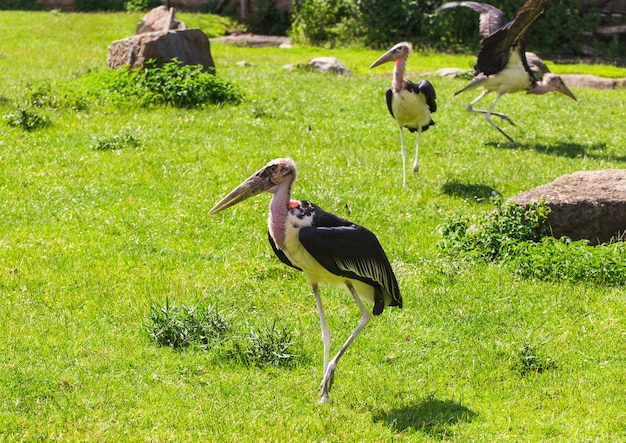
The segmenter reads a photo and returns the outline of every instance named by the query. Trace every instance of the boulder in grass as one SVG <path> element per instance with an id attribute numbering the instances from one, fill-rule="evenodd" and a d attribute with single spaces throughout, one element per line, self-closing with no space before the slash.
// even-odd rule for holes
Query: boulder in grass
<path id="1" fill-rule="evenodd" d="M 136 35 L 149 32 L 173 30 L 182 30 L 187 29 L 187 25 L 174 17 L 174 12 L 173 8 L 168 9 L 166 6 L 162 5 L 152 9 L 143 17 L 137 25 L 135 33 Z"/>
<path id="2" fill-rule="evenodd" d="M 202 65 L 205 70 L 214 72 L 215 68 L 210 49 L 210 43 L 208 37 L 199 29 L 185 29 L 183 30 L 159 31 L 140 34 L 124 39 L 115 41 L 110 44 L 108 50 L 107 62 L 108 66 L 114 69 L 127 66 L 131 68 L 144 68 L 149 60 L 155 60 L 157 64 L 163 64 L 175 58 L 184 65 Z"/>
<path id="3" fill-rule="evenodd" d="M 350 76 L 352 73 L 341 61 L 334 57 L 318 57 L 310 60 L 308 64 L 308 68 L 322 72 L 326 73 L 327 72 L 337 74 Z"/>
<path id="4" fill-rule="evenodd" d="M 592 244 L 605 243 L 615 239 L 623 240 L 626 232 L 626 170 L 622 169 L 609 170 L 582 171 L 562 176 L 552 182 L 527 191 L 509 200 L 525 206 L 543 200 L 551 210 L 548 219 L 555 237 L 567 236 L 573 240 L 587 239 Z"/>

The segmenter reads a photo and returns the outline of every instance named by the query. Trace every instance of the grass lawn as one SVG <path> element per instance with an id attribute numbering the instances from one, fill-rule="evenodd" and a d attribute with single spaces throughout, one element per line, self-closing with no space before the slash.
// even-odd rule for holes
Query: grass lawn
<path id="1" fill-rule="evenodd" d="M 218 75 L 238 86 L 247 95 L 241 104 L 182 109 L 165 106 L 114 106 L 107 102 L 82 107 L 44 106 L 34 110 L 50 124 L 32 131 L 0 122 L 0 441 L 411 441 L 567 442 L 626 441 L 626 311 L 624 286 L 523 279 L 498 264 L 462 261 L 440 253 L 441 229 L 455 215 L 483 214 L 493 209 L 488 197 L 494 192 L 507 198 L 571 172 L 626 167 L 626 90 L 573 89 L 577 103 L 562 95 L 530 96 L 520 93 L 504 97 L 497 107 L 517 123 L 504 129 L 521 143 L 513 146 L 481 118 L 463 110 L 474 94 L 453 95 L 465 81 L 430 77 L 439 95 L 435 126 L 422 135 L 419 176 L 410 176 L 408 188 L 402 188 L 398 129 L 386 109 L 383 91 L 389 86 L 391 65 L 368 70 L 380 52 L 355 48 L 248 49 L 213 43 L 211 47 Z M 404 309 L 388 310 L 370 322 L 339 363 L 330 405 L 317 405 L 322 359 L 322 343 L 314 298 L 304 276 L 275 259 L 266 238 L 268 195 L 262 195 L 209 218 L 207 211 L 229 191 L 272 158 L 291 156 L 300 168 L 293 197 L 307 199 L 376 232 L 394 268 L 404 299 Z M 108 43 L 131 35 L 141 14 L 79 14 L 0 12 L 0 117 L 10 114 L 41 90 L 64 91 L 91 70 L 104 69 Z M 229 357 L 231 350 L 190 347 L 180 351 L 155 345 L 147 330 L 151 308 L 167 304 L 218 308 L 241 340 L 272 325 L 292 331 L 295 363 L 288 367 L 247 365 Z M 322 287 L 335 352 L 359 320 L 359 311 L 350 297 L 339 290 Z M 283 68 L 322 55 L 335 55 L 356 74 L 347 78 Z M 408 60 L 410 72 L 430 72 L 442 67 L 469 67 L 474 57 L 416 53 Z M 216 37 L 226 25 L 214 17 L 181 13 L 178 18 Z M 626 77 L 626 68 L 577 66 L 576 71 Z M 131 134 L 133 142 L 116 149 L 96 149 L 120 134 Z M 572 72 L 572 66 L 552 65 L 554 72 Z M 404 136 L 412 154 L 415 135 Z"/>

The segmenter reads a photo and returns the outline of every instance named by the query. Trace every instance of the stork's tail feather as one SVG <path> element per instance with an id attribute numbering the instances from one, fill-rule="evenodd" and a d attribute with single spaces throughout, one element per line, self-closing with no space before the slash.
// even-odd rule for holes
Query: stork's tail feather
<path id="1" fill-rule="evenodd" d="M 488 79 L 488 77 L 482 74 L 478 74 L 473 80 L 460 90 L 456 92 L 455 92 L 454 96 L 456 96 L 466 91 L 466 90 L 470 90 L 478 87 L 483 82 Z"/>

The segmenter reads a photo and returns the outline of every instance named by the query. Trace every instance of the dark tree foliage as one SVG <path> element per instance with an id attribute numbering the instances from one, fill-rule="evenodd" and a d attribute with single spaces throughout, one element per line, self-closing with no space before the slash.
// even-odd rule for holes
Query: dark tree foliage
<path id="1" fill-rule="evenodd" d="M 34 0 L 0 0 L 0 10 L 41 10 L 43 7 Z"/>
<path id="2" fill-rule="evenodd" d="M 120 11 L 125 10 L 125 0 L 76 0 L 74 8 L 74 11 L 84 12 L 101 11 Z"/>

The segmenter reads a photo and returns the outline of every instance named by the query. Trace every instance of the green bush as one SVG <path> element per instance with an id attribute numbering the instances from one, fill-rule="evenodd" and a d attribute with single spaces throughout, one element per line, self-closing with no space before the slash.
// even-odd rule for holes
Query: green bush
<path id="1" fill-rule="evenodd" d="M 259 367 L 266 366 L 288 367 L 292 366 L 295 362 L 296 355 L 290 351 L 294 344 L 293 334 L 291 330 L 288 326 L 282 327 L 278 327 L 275 321 L 271 323 L 267 323 L 262 327 L 249 327 L 249 331 L 248 335 L 245 339 L 234 341 L 228 355 L 235 360 L 247 366 L 255 366 Z"/>
<path id="2" fill-rule="evenodd" d="M 248 31 L 253 33 L 269 35 L 285 35 L 291 26 L 289 13 L 285 11 L 277 11 L 274 0 L 259 0 L 255 2 L 255 9 L 250 15 L 247 21 Z"/>
<path id="3" fill-rule="evenodd" d="M 549 281 L 558 281 L 565 280 L 575 282 L 587 282 L 597 284 L 620 286 L 626 285 L 626 243 L 620 242 L 597 246 L 592 246 L 586 241 L 572 241 L 567 238 L 558 239 L 551 237 L 547 237 L 538 242 L 523 242 L 515 247 L 515 253 L 511 255 L 510 260 L 506 265 L 515 273 L 526 278 L 536 278 Z"/>
<path id="4" fill-rule="evenodd" d="M 91 148 L 95 150 L 117 150 L 130 147 L 132 148 L 140 146 L 140 141 L 135 131 L 128 128 L 122 128 L 121 130 L 112 136 L 107 136 L 94 139 L 93 143 L 91 144 Z"/>
<path id="5" fill-rule="evenodd" d="M 51 122 L 48 117 L 28 107 L 20 106 L 16 106 L 13 111 L 10 112 L 3 117 L 4 121 L 10 126 L 15 127 L 20 127 L 27 131 L 31 131 L 49 126 Z"/>
<path id="6" fill-rule="evenodd" d="M 164 2 L 160 0 L 126 0 L 124 4 L 124 9 L 129 12 L 140 12 L 149 10 L 164 4 Z"/>
<path id="7" fill-rule="evenodd" d="M 0 0 L 0 10 L 41 10 L 43 5 L 38 4 L 35 0 Z"/>
<path id="8" fill-rule="evenodd" d="M 150 338 L 159 345 L 179 349 L 194 345 L 204 348 L 208 348 L 220 342 L 228 331 L 229 327 L 227 322 L 222 315 L 212 306 L 207 307 L 182 305 L 178 307 L 171 305 L 167 299 L 164 307 L 151 306 L 146 327 Z"/>
<path id="9" fill-rule="evenodd" d="M 106 11 L 121 11 L 125 10 L 125 4 L 124 0 L 75 0 L 74 11 L 83 12 Z"/>
<path id="10" fill-rule="evenodd" d="M 592 247 L 587 240 L 573 241 L 566 237 L 558 239 L 551 236 L 551 229 L 547 221 L 549 209 L 544 203 L 532 204 L 526 209 L 514 203 L 509 203 L 501 206 L 496 210 L 476 220 L 463 217 L 455 217 L 445 225 L 442 231 L 443 237 L 438 246 L 447 255 L 478 260 L 499 262 L 513 273 L 525 278 L 534 278 L 550 281 L 559 281 L 584 282 L 619 286 L 626 284 L 626 243 L 618 242 Z"/>
<path id="11" fill-rule="evenodd" d="M 294 39 L 318 45 L 328 44 L 333 45 L 339 42 L 362 41 L 366 46 L 378 48 L 386 47 L 404 40 L 409 41 L 418 46 L 457 52 L 478 51 L 482 37 L 478 32 L 479 14 L 466 7 L 453 8 L 440 12 L 435 11 L 446 0 L 426 0 L 418 2 L 410 0 L 301 0 L 294 3 L 291 33 Z M 536 52 L 554 54 L 579 54 L 581 50 L 581 31 L 593 31 L 600 23 L 600 12 L 595 8 L 584 10 L 579 9 L 577 0 L 555 0 L 550 3 L 546 12 L 536 24 L 528 40 L 527 48 Z M 512 21 L 525 0 L 502 0 L 497 5 L 505 14 L 505 22 Z M 626 52 L 618 37 L 612 41 L 602 42 L 595 40 L 588 43 L 596 43 L 599 52 L 616 55 Z"/>
<path id="12" fill-rule="evenodd" d="M 527 209 L 515 203 L 508 203 L 501 205 L 494 211 L 477 220 L 472 220 L 466 217 L 456 217 L 445 225 L 442 232 L 444 237 L 438 246 L 446 253 L 480 258 L 486 260 L 496 260 L 508 256 L 515 245 L 527 241 L 538 241 L 551 232 L 547 220 L 549 209 L 545 203 L 531 204 Z"/>
<path id="13" fill-rule="evenodd" d="M 202 65 L 183 65 L 175 59 L 160 66 L 155 62 L 150 63 L 146 69 L 135 69 L 130 71 L 122 69 L 116 70 L 108 69 L 92 71 L 86 75 L 72 83 L 64 98 L 65 102 L 76 102 L 76 96 L 89 98 L 96 101 L 104 99 L 115 104 L 138 103 L 142 106 L 157 105 L 167 105 L 184 108 L 199 107 L 209 104 L 219 104 L 226 103 L 239 104 L 243 98 L 242 92 L 233 84 L 203 69 Z"/>
<path id="14" fill-rule="evenodd" d="M 354 2 L 350 0 L 302 0 L 294 2 L 291 30 L 292 37 L 296 40 L 306 42 L 315 45 L 329 44 L 334 45 L 340 41 L 350 39 L 349 35 L 341 35 L 341 23 L 351 19 L 356 13 Z"/>

